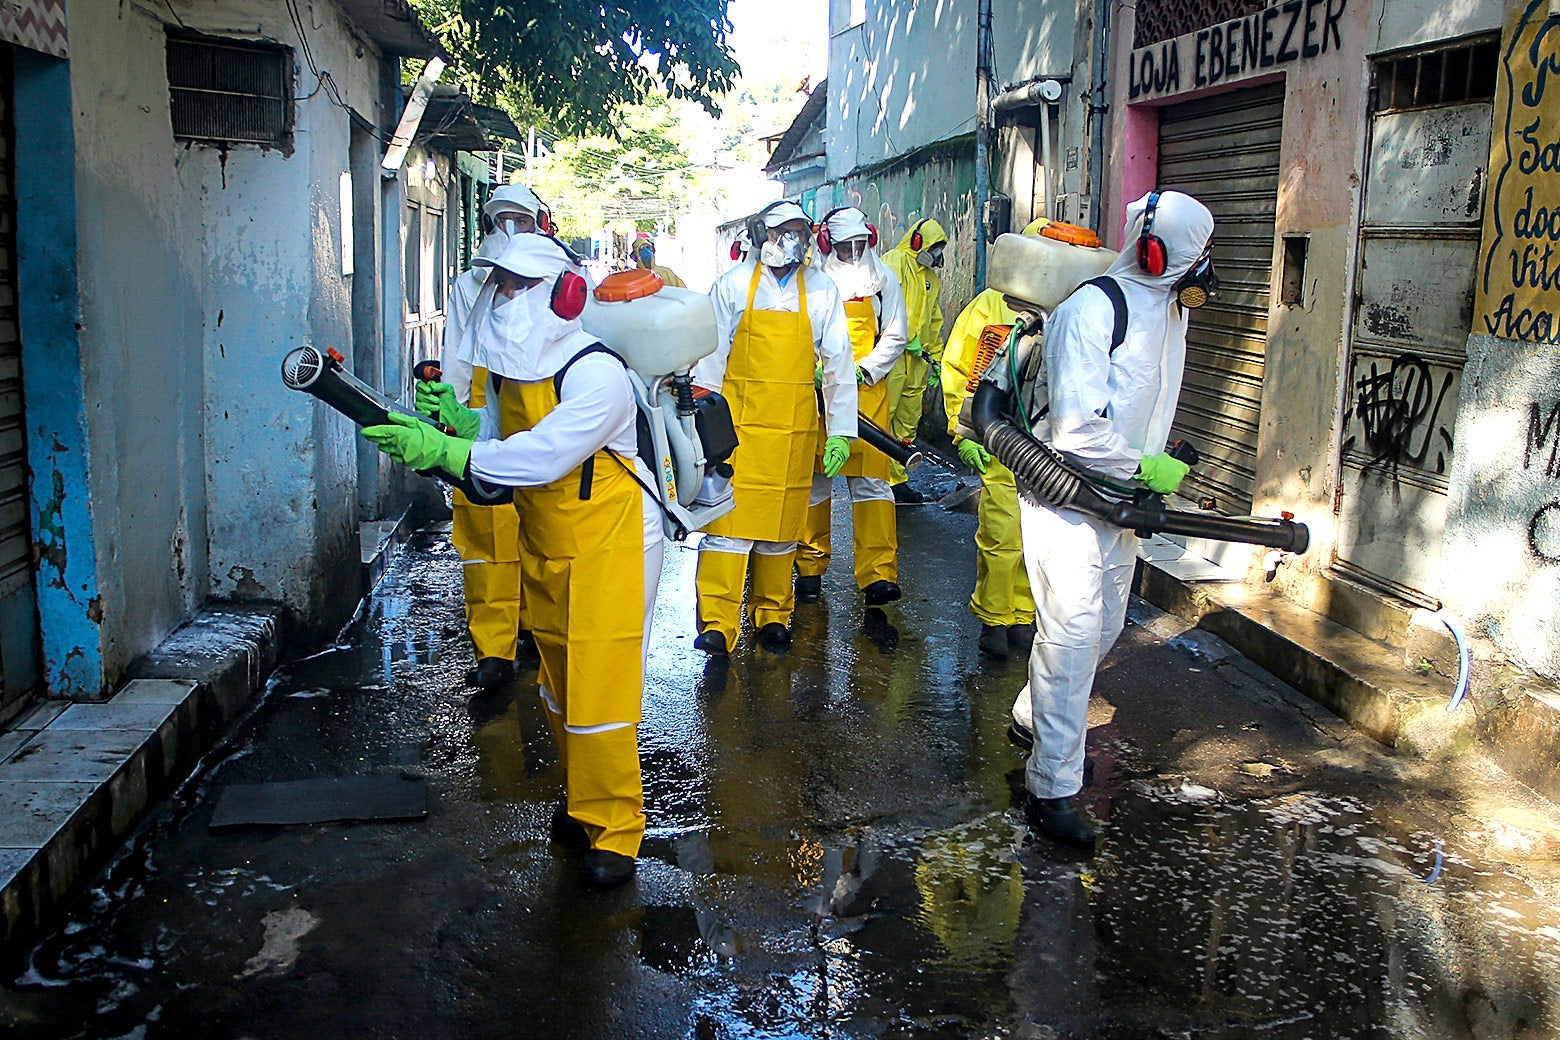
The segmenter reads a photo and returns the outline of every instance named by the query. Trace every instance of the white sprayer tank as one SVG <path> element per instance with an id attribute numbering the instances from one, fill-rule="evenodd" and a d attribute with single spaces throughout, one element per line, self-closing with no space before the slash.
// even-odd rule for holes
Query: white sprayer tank
<path id="1" fill-rule="evenodd" d="M 713 303 L 707 295 L 666 285 L 650 271 L 636 270 L 608 276 L 589 296 L 580 320 L 584 329 L 621 356 L 630 369 L 649 379 L 686 371 L 716 349 L 717 337 Z"/>
<path id="2" fill-rule="evenodd" d="M 1063 224 L 1049 224 L 1037 234 L 1004 234 L 998 237 L 988 257 L 987 285 L 1009 297 L 1035 305 L 1048 313 L 1081 284 L 1104 273 L 1120 254 L 1097 246 L 1099 239 L 1085 229 Z"/>

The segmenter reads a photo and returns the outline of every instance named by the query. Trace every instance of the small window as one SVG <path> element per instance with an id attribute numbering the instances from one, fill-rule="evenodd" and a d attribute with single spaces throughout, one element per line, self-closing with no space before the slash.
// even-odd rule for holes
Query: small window
<path id="1" fill-rule="evenodd" d="M 1499 56 L 1499 46 L 1497 41 L 1482 41 L 1407 56 L 1377 60 L 1374 67 L 1374 95 L 1372 107 L 1375 112 L 1465 103 L 1490 100 L 1494 97 Z"/>
<path id="2" fill-rule="evenodd" d="M 421 312 L 420 286 L 421 281 L 422 229 L 422 209 L 413 203 L 407 207 L 406 229 L 403 247 L 403 259 L 404 291 L 407 309 L 410 313 L 417 314 Z"/>
<path id="3" fill-rule="evenodd" d="M 431 312 L 443 312 L 445 304 L 446 281 L 449 275 L 446 269 L 446 227 L 443 213 L 429 210 L 428 214 L 432 232 L 430 246 L 430 269 L 433 275 L 431 288 L 432 298 Z"/>
<path id="4" fill-rule="evenodd" d="M 285 146 L 291 128 L 292 58 L 290 49 L 279 45 L 170 34 L 167 40 L 167 65 L 173 133 L 178 139 Z"/>

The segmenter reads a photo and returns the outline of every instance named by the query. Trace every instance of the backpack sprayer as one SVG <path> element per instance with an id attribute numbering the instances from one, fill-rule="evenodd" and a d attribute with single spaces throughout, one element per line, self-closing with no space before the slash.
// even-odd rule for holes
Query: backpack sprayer
<path id="1" fill-rule="evenodd" d="M 282 376 L 285 386 L 311 394 L 360 426 L 388 424 L 390 412 L 411 416 L 449 435 L 456 434 L 453 429 L 408 409 L 375 390 L 344 368 L 344 357 L 333 349 L 322 352 L 312 346 L 304 346 L 289 352 L 282 361 Z M 512 489 L 485 485 L 470 478 L 438 468 L 421 472 L 459 489 L 476 505 L 497 505 L 512 501 Z"/>
<path id="2" fill-rule="evenodd" d="M 1145 537 L 1159 532 L 1258 545 L 1304 554 L 1309 544 L 1309 529 L 1286 512 L 1278 518 L 1239 518 L 1165 508 L 1163 496 L 1144 489 L 1121 486 L 1070 461 L 1014 422 L 1014 416 L 1027 427 L 1027 414 L 1043 414 L 1046 381 L 1042 354 L 1043 317 L 1080 285 L 1102 271 L 1115 254 L 1033 236 L 1002 235 L 993 250 L 991 282 L 1020 316 L 1004 347 L 995 354 L 960 416 L 961 434 L 973 437 L 1013 472 L 1022 491 L 1055 508 L 1074 509 Z M 1196 466 L 1196 452 L 1182 441 L 1170 454 Z M 1070 257 L 1057 250 L 1081 250 L 1102 256 Z M 1033 409 L 1025 409 L 1026 392 Z"/>

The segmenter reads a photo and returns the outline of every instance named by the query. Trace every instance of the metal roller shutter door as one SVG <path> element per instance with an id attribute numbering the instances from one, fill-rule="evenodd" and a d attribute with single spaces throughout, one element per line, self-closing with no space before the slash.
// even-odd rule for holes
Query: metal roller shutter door
<path id="1" fill-rule="evenodd" d="M 37 679 L 36 599 L 33 588 L 29 498 L 14 249 L 14 202 L 12 186 L 11 52 L 9 46 L 0 46 L 0 717 L 9 715 L 18 701 L 30 693 Z"/>
<path id="2" fill-rule="evenodd" d="M 1280 83 L 1167 106 L 1161 114 L 1158 178 L 1160 187 L 1187 192 L 1208 205 L 1216 220 L 1214 257 L 1221 284 L 1218 299 L 1193 313 L 1189 331 L 1187 365 L 1172 438 L 1185 438 L 1197 447 L 1204 461 L 1183 486 L 1182 493 L 1228 514 L 1247 514 L 1252 506 L 1273 259 L 1284 93 Z"/>

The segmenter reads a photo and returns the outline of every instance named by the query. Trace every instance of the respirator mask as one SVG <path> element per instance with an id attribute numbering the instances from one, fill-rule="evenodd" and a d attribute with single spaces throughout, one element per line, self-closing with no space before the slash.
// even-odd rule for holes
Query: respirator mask
<path id="1" fill-rule="evenodd" d="M 933 247 L 920 250 L 916 256 L 917 261 L 921 266 L 929 268 L 940 268 L 943 263 L 943 246 L 940 244 Z"/>
<path id="2" fill-rule="evenodd" d="M 1184 309 L 1195 309 L 1201 307 L 1217 296 L 1219 280 L 1214 270 L 1211 254 L 1212 248 L 1211 242 L 1187 272 L 1178 279 L 1172 288 L 1177 300 Z"/>
<path id="3" fill-rule="evenodd" d="M 760 250 L 760 260 L 767 267 L 784 267 L 801 263 L 805 256 L 808 244 L 808 237 L 805 233 L 794 231 L 786 231 L 777 239 L 766 240 Z"/>

